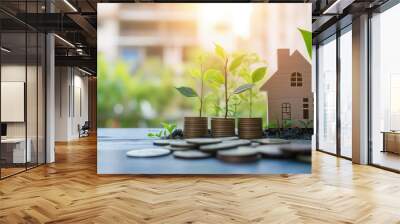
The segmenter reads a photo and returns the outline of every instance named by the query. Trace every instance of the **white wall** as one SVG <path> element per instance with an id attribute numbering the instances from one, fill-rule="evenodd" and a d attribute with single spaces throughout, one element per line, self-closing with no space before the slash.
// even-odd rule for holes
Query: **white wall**
<path id="1" fill-rule="evenodd" d="M 67 141 L 79 138 L 78 125 L 83 125 L 88 119 L 88 78 L 82 75 L 85 75 L 75 68 L 69 67 L 56 67 L 56 80 L 55 87 L 56 85 L 55 98 L 55 124 L 56 128 L 55 137 L 55 141 Z"/>

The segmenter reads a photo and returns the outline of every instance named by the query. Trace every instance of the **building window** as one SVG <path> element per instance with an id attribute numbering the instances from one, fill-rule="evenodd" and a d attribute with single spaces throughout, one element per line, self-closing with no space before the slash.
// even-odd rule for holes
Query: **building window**
<path id="1" fill-rule="evenodd" d="M 291 78 L 290 82 L 292 87 L 302 87 L 303 80 L 302 79 L 302 74 L 298 72 L 295 72 L 291 74 Z"/>
<path id="2" fill-rule="evenodd" d="M 291 118 L 291 107 L 290 103 L 282 103 L 281 107 L 282 115 L 282 120 L 290 120 Z"/>
<path id="3" fill-rule="evenodd" d="M 308 98 L 303 98 L 303 119 L 309 119 L 309 109 Z"/>

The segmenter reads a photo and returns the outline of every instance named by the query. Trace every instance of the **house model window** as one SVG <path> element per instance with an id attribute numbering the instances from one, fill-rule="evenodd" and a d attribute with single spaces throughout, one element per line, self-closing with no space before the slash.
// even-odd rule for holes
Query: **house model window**
<path id="1" fill-rule="evenodd" d="M 308 98 L 303 98 L 303 119 L 309 119 L 309 109 Z"/>
<path id="2" fill-rule="evenodd" d="M 290 82 L 292 87 L 302 87 L 303 85 L 302 74 L 298 72 L 295 72 L 291 74 L 291 78 Z"/>

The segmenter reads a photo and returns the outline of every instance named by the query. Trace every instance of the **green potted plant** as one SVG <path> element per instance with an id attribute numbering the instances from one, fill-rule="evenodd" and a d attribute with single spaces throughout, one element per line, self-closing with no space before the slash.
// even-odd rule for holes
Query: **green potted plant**
<path id="1" fill-rule="evenodd" d="M 239 137 L 245 139 L 254 139 L 263 137 L 262 124 L 262 117 L 252 117 L 253 105 L 253 98 L 258 96 L 258 92 L 259 84 L 264 78 L 267 72 L 267 67 L 262 66 L 255 69 L 254 71 L 250 72 L 250 69 L 248 67 L 241 69 L 240 75 L 247 83 L 240 86 L 233 92 L 236 94 L 244 94 L 247 102 L 248 102 L 249 116 L 246 118 L 242 118 L 242 117 L 238 119 L 238 127 Z"/>
<path id="2" fill-rule="evenodd" d="M 208 118 L 203 116 L 204 101 L 205 95 L 205 83 L 206 75 L 209 71 L 204 72 L 204 67 L 205 55 L 201 55 L 198 59 L 198 68 L 191 69 L 190 74 L 196 79 L 200 80 L 200 94 L 197 93 L 193 88 L 184 86 L 180 87 L 175 87 L 183 96 L 191 98 L 198 98 L 200 103 L 199 110 L 199 117 L 184 117 L 184 129 L 183 133 L 185 138 L 191 138 L 204 137 L 208 135 Z"/>
<path id="3" fill-rule="evenodd" d="M 230 74 L 233 74 L 240 65 L 245 55 L 230 55 L 219 45 L 215 43 L 215 55 L 223 62 L 219 69 L 209 70 L 206 75 L 208 80 L 216 87 L 223 91 L 223 97 L 224 105 L 223 107 L 224 117 L 215 117 L 211 119 L 211 132 L 213 137 L 227 137 L 235 135 L 235 118 L 229 118 L 228 115 L 230 104 L 230 100 L 233 95 L 232 86 L 233 86 L 230 80 Z"/>

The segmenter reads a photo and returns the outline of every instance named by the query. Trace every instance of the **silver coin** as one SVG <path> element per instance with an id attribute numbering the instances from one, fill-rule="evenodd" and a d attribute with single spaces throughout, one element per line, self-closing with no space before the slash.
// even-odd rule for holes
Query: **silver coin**
<path id="1" fill-rule="evenodd" d="M 264 139 L 257 139 L 253 141 L 260 143 L 261 144 L 267 145 L 282 144 L 287 144 L 291 142 L 289 140 L 281 139 L 266 138 Z"/>
<path id="2" fill-rule="evenodd" d="M 262 145 L 255 148 L 262 156 L 266 158 L 270 158 L 283 159 L 288 158 L 288 155 L 280 150 L 279 146 L 277 145 Z"/>
<path id="3" fill-rule="evenodd" d="M 203 152 L 196 150 L 187 150 L 185 151 L 175 151 L 173 154 L 175 157 L 185 159 L 199 159 L 208 158 L 212 156 L 211 154 Z"/>
<path id="4" fill-rule="evenodd" d="M 247 140 L 233 140 L 231 141 L 226 141 L 219 143 L 200 146 L 199 150 L 206 152 L 214 152 L 220 150 L 229 149 L 237 147 L 251 144 L 251 141 Z"/>
<path id="5" fill-rule="evenodd" d="M 193 150 L 193 148 L 185 147 L 178 147 L 170 146 L 171 145 L 163 147 L 165 148 L 172 151 L 180 151 Z"/>
<path id="6" fill-rule="evenodd" d="M 153 143 L 155 145 L 163 146 L 168 145 L 170 144 L 170 140 L 165 140 L 161 139 L 159 140 L 154 140 Z"/>
<path id="7" fill-rule="evenodd" d="M 142 158 L 151 157 L 155 157 L 168 155 L 171 151 L 167 149 L 161 148 L 145 148 L 143 149 L 137 149 L 128 151 L 126 154 L 129 157 L 137 157 Z"/>
<path id="8" fill-rule="evenodd" d="M 237 163 L 243 163 L 256 162 L 260 157 L 259 153 L 254 148 L 248 147 L 238 147 L 240 148 L 232 149 L 228 150 L 218 151 L 217 156 L 218 159 L 224 161 L 224 162 Z"/>
<path id="9" fill-rule="evenodd" d="M 234 149 L 224 150 L 218 151 L 218 156 L 248 156 L 257 155 L 259 152 L 255 149 L 251 147 L 239 147 Z"/>
<path id="10" fill-rule="evenodd" d="M 214 144 L 222 142 L 222 140 L 215 138 L 193 138 L 189 139 L 186 139 L 186 143 L 187 142 L 191 144 L 202 145 Z"/>
<path id="11" fill-rule="evenodd" d="M 217 139 L 220 139 L 222 141 L 228 141 L 235 140 L 239 140 L 239 137 L 235 136 L 231 137 L 221 137 Z"/>
<path id="12" fill-rule="evenodd" d="M 184 140 L 173 140 L 175 141 L 171 141 L 170 144 L 171 146 L 176 147 L 183 147 L 187 148 L 194 147 L 197 145 L 189 143 Z"/>

